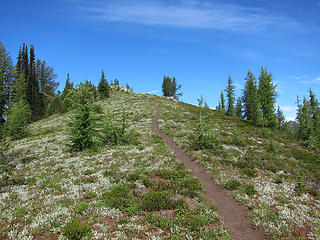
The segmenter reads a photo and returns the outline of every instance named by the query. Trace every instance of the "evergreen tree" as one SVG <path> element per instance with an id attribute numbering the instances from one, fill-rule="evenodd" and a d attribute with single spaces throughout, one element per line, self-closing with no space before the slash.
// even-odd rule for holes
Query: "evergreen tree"
<path id="1" fill-rule="evenodd" d="M 165 96 L 169 97 L 171 93 L 171 78 L 166 76 L 165 75 L 163 79 L 162 88 L 163 96 Z"/>
<path id="2" fill-rule="evenodd" d="M 22 100 L 26 101 L 26 79 L 23 73 L 20 73 L 22 74 L 16 76 L 13 87 L 14 97 L 13 101 L 16 102 Z"/>
<path id="3" fill-rule="evenodd" d="M 202 107 L 202 106 L 204 102 L 203 94 L 202 96 L 201 94 L 200 99 L 197 99 L 198 103 L 198 106 L 201 107 Z"/>
<path id="4" fill-rule="evenodd" d="M 11 58 L 8 54 L 5 48 L 0 41 L 0 128 L 5 121 L 5 119 L 4 114 L 6 110 L 8 104 L 11 97 L 11 88 L 13 83 L 14 71 L 14 70 Z"/>
<path id="5" fill-rule="evenodd" d="M 96 119 L 93 114 L 92 103 L 93 97 L 92 92 L 89 85 L 87 84 L 81 86 L 78 90 L 75 98 L 73 102 L 73 106 L 75 110 L 73 115 L 68 124 L 70 128 L 70 136 L 69 141 L 71 142 L 70 146 L 73 150 L 77 151 L 81 151 L 83 150 L 92 148 L 94 144 L 94 140 L 93 139 L 96 133 L 95 126 Z"/>
<path id="6" fill-rule="evenodd" d="M 244 79 L 246 80 L 245 87 L 243 91 L 243 95 L 242 99 L 243 105 L 243 110 L 244 118 L 251 121 L 256 124 L 259 125 L 261 121 L 261 114 L 259 105 L 258 90 L 256 81 L 255 77 L 251 71 L 249 70 L 246 78 Z"/>
<path id="7" fill-rule="evenodd" d="M 40 83 L 40 87 L 39 91 L 42 93 L 44 93 L 51 96 L 55 96 L 55 92 L 57 88 L 59 85 L 60 84 L 54 80 L 58 77 L 57 76 L 54 72 L 54 69 L 46 64 L 46 62 L 39 59 L 37 59 L 36 68 L 36 78 L 38 83 Z"/>
<path id="8" fill-rule="evenodd" d="M 100 96 L 102 99 L 109 98 L 110 96 L 110 88 L 108 83 L 104 75 L 103 69 L 102 71 L 101 78 L 99 83 L 98 86 L 98 92 Z"/>
<path id="9" fill-rule="evenodd" d="M 320 145 L 320 108 L 319 101 L 317 100 L 315 95 L 311 89 L 309 89 L 309 103 L 311 111 L 311 119 L 313 131 L 314 138 L 317 139 L 317 140 Z"/>
<path id="10" fill-rule="evenodd" d="M 223 91 L 221 91 L 220 98 L 220 104 L 219 102 L 220 106 L 220 111 L 225 112 L 225 101 Z"/>
<path id="11" fill-rule="evenodd" d="M 276 123 L 275 106 L 276 101 L 276 97 L 277 95 L 275 90 L 276 86 L 272 82 L 272 74 L 268 73 L 262 66 L 261 69 L 259 80 L 259 88 L 258 92 L 259 96 L 259 100 L 260 106 L 262 111 L 263 125 L 269 127 L 275 127 Z"/>
<path id="12" fill-rule="evenodd" d="M 238 97 L 236 104 L 236 107 L 235 112 L 236 116 L 240 117 L 241 119 L 242 117 L 242 102 L 241 97 Z"/>
<path id="13" fill-rule="evenodd" d="M 67 96 L 70 91 L 73 90 L 73 84 L 74 83 L 70 82 L 70 76 L 68 72 L 66 81 L 65 85 L 64 90 L 63 90 L 61 95 L 63 99 Z"/>
<path id="14" fill-rule="evenodd" d="M 234 94 L 235 90 L 235 87 L 230 76 L 228 78 L 228 83 L 226 88 L 225 91 L 226 92 L 228 101 L 227 110 L 226 114 L 232 116 L 230 115 L 234 115 L 235 110 L 234 109 L 235 98 Z"/>
<path id="15" fill-rule="evenodd" d="M 281 112 L 280 106 L 278 106 L 277 111 L 277 119 L 276 124 L 277 122 L 277 127 L 279 130 L 283 130 L 284 129 L 285 119 L 285 118 L 282 111 Z"/>
<path id="16" fill-rule="evenodd" d="M 307 99 L 305 98 L 304 97 L 303 104 L 300 104 L 298 100 L 298 107 L 297 118 L 296 118 L 298 122 L 298 129 L 297 133 L 298 137 L 305 141 L 309 141 L 312 137 L 313 135 L 312 118 L 311 120 L 312 112 L 312 111 L 309 103 Z"/>
<path id="17" fill-rule="evenodd" d="M 13 103 L 8 112 L 7 117 L 6 127 L 8 135 L 15 139 L 18 139 L 27 136 L 26 127 L 29 122 L 30 124 L 32 112 L 28 104 L 28 103 L 23 100 L 19 100 L 18 102 Z"/>

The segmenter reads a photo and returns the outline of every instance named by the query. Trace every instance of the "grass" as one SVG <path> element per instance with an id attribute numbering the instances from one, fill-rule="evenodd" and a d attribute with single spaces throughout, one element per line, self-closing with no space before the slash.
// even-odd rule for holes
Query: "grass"
<path id="1" fill-rule="evenodd" d="M 1 161 L 0 194 L 0 239 L 34 239 L 38 238 L 55 239 L 198 239 L 229 239 L 229 235 L 216 211 L 203 201 L 202 185 L 175 159 L 172 151 L 159 136 L 153 133 L 151 129 L 152 116 L 155 112 L 153 106 L 154 96 L 113 92 L 111 98 L 104 102 L 99 102 L 103 113 L 111 114 L 114 120 L 120 122 L 124 111 L 128 114 L 129 130 L 135 132 L 135 140 L 133 144 L 113 145 L 105 144 L 95 151 L 77 152 L 70 152 L 67 146 L 68 136 L 67 120 L 70 113 L 53 116 L 31 124 L 28 129 L 31 135 L 27 138 L 9 142 L 5 153 L 10 161 Z M 198 218 L 191 224 L 189 220 L 191 215 L 196 213 L 184 202 L 187 198 L 196 205 L 201 205 L 203 210 L 197 212 Z M 160 219 L 155 222 L 148 221 L 150 214 Z M 170 219 L 165 217 L 165 211 L 170 211 Z M 182 209 L 187 213 L 182 217 Z M 215 228 L 211 228 L 214 222 Z"/>
<path id="2" fill-rule="evenodd" d="M 304 235 L 298 236 L 307 229 L 308 239 L 320 239 L 319 215 L 320 211 L 319 190 L 315 187 L 320 185 L 320 157 L 319 152 L 313 152 L 303 147 L 298 140 L 289 134 L 265 128 L 257 128 L 249 122 L 235 117 L 231 117 L 209 109 L 201 108 L 187 104 L 173 101 L 160 97 L 157 103 L 161 113 L 159 122 L 161 131 L 169 135 L 195 160 L 200 162 L 212 175 L 215 181 L 222 186 L 232 191 L 233 197 L 250 208 L 250 220 L 255 227 L 263 229 L 274 239 L 304 239 Z M 195 148 L 194 140 L 197 135 L 195 128 L 199 122 L 200 113 L 203 119 L 207 117 L 206 126 L 206 136 L 211 136 L 215 146 L 223 146 L 214 148 L 209 144 L 202 144 L 200 148 Z"/>

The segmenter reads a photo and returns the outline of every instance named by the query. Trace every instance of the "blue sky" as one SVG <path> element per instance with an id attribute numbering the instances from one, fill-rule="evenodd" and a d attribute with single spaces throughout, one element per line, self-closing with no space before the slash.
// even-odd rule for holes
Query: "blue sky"
<path id="1" fill-rule="evenodd" d="M 182 84 L 183 101 L 195 104 L 202 93 L 210 107 L 216 107 L 220 92 L 224 90 L 229 74 L 237 86 L 237 95 L 240 95 L 248 68 L 258 76 L 261 66 L 265 66 L 273 75 L 279 95 L 277 101 L 288 119 L 294 119 L 296 110 L 295 104 L 297 95 L 303 97 L 311 87 L 320 99 L 320 0 L 286 0 L 278 1 L 256 0 L 205 1 L 195 0 L 118 0 L 114 1 L 108 0 L 2 0 L 1 5 L 1 13 L 0 17 L 1 31 L 0 39 L 12 56 L 16 58 L 19 46 L 24 42 L 35 45 L 36 56 L 44 60 L 56 70 L 60 84 L 59 89 L 63 89 L 68 71 L 73 82 L 78 83 L 87 79 L 97 84 L 103 69 L 109 81 L 117 77 L 122 84 L 129 83 L 137 93 L 153 92 L 160 95 L 163 75 L 175 76 L 178 82 Z"/>

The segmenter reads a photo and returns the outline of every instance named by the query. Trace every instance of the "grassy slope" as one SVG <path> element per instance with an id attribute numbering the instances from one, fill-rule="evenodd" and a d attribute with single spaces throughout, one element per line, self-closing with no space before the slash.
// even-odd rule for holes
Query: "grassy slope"
<path id="1" fill-rule="evenodd" d="M 84 224 L 88 224 L 91 229 L 91 239 L 197 239 L 201 237 L 205 239 L 229 239 L 227 230 L 221 226 L 222 222 L 214 209 L 206 204 L 202 199 L 202 190 L 199 184 L 175 159 L 173 153 L 164 143 L 162 139 L 151 131 L 151 118 L 154 113 L 153 104 L 155 97 L 143 95 L 119 93 L 115 92 L 109 101 L 100 103 L 106 116 L 111 115 L 120 120 L 123 109 L 129 114 L 129 120 L 131 127 L 138 135 L 138 139 L 135 144 L 124 146 L 105 146 L 94 152 L 71 153 L 66 145 L 68 137 L 68 128 L 66 123 L 70 113 L 62 115 L 56 115 L 34 123 L 29 126 L 30 137 L 20 140 L 10 142 L 6 153 L 11 160 L 7 162 L 2 160 L 0 167 L 2 174 L 0 181 L 0 239 L 64 239 L 62 232 L 67 222 L 75 216 Z M 160 214 L 167 214 L 170 218 L 163 216 L 156 216 L 159 212 L 145 211 L 140 210 L 155 204 L 143 196 L 153 191 L 159 191 L 171 196 L 176 204 L 178 199 L 184 199 L 171 210 L 160 211 Z M 131 189 L 124 197 L 112 195 L 108 190 L 115 189 L 120 186 L 124 189 Z M 120 202 L 120 206 L 111 207 Z M 189 204 L 192 208 L 188 209 Z"/>
<path id="2" fill-rule="evenodd" d="M 251 208 L 250 218 L 253 225 L 266 231 L 275 239 L 320 239 L 320 203 L 317 191 L 309 186 L 319 186 L 320 178 L 320 154 L 311 153 L 302 148 L 293 137 L 283 133 L 262 128 L 257 128 L 245 121 L 235 117 L 229 117 L 217 112 L 170 100 L 160 97 L 158 105 L 162 113 L 159 121 L 160 129 L 169 135 L 173 136 L 176 142 L 181 146 L 197 161 L 211 172 L 215 181 L 222 186 L 232 190 L 231 194 L 239 201 Z M 199 121 L 200 111 L 202 111 L 202 116 L 209 116 L 210 131 L 222 145 L 222 149 L 194 151 L 190 149 L 188 136 L 192 133 L 191 125 Z"/>

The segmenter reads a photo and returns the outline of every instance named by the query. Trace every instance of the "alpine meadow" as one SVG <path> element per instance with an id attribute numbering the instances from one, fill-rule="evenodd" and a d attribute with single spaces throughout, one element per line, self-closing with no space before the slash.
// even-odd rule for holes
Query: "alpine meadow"
<path id="1" fill-rule="evenodd" d="M 45 1 L 35 0 L 14 0 L 2 2 L 0 52 L 0 240 L 29 240 L 34 239 L 79 240 L 91 239 L 174 240 L 320 240 L 320 76 L 319 15 L 320 3 L 316 0 L 306 2 L 285 0 L 278 2 L 267 1 L 167 0 L 108 1 L 60 0 Z"/>

